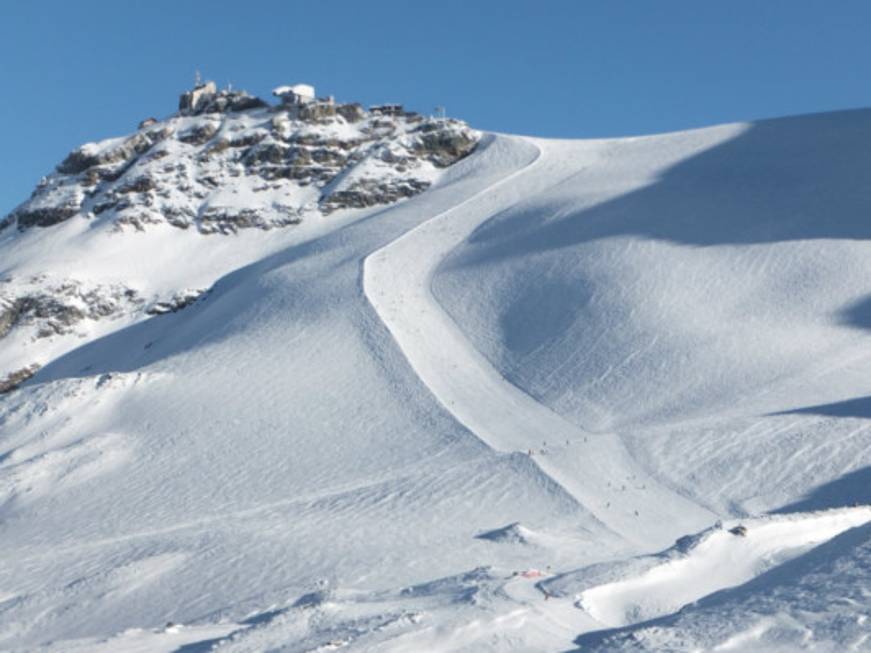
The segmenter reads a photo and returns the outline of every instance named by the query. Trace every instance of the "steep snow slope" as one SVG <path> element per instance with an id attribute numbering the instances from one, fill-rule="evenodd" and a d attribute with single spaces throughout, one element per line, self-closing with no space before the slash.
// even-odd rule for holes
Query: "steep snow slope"
<path id="1" fill-rule="evenodd" d="M 858 111 L 793 118 L 660 136 L 612 141 L 602 145 L 588 164 L 554 178 L 550 189 L 525 199 L 486 222 L 442 266 L 434 281 L 435 296 L 477 347 L 508 380 L 587 431 L 620 434 L 654 474 L 720 513 L 774 509 L 822 484 L 868 466 L 868 432 L 861 418 L 870 414 L 858 401 L 866 396 L 871 357 L 866 346 L 869 261 L 868 187 L 871 181 L 867 143 L 871 112 Z M 577 144 L 561 143 L 551 147 L 577 149 Z"/>
<path id="2" fill-rule="evenodd" d="M 0 400 L 0 646 L 57 650 L 275 650 L 468 651 L 664 648 L 789 644 L 862 647 L 871 631 L 867 621 L 866 508 L 824 510 L 868 500 L 867 410 L 861 398 L 868 359 L 862 347 L 867 250 L 868 112 L 853 112 L 634 139 L 565 142 L 487 135 L 472 155 L 433 175 L 430 189 L 397 204 L 309 221 L 291 229 L 227 237 L 226 259 L 208 254 L 209 292 L 184 310 L 133 322 L 46 354 L 44 368 Z M 78 227 L 69 221 L 38 231 L 3 233 L 20 266 L 34 265 L 40 241 L 59 257 L 76 249 Z M 200 234 L 170 228 L 126 236 L 160 239 L 181 258 Z M 750 527 L 746 538 L 706 528 L 738 516 Z M 830 602 L 846 595 L 850 617 L 832 625 Z M 719 569 L 737 559 L 733 573 L 697 578 L 686 569 Z M 186 262 L 160 267 L 169 287 L 177 270 L 196 269 Z M 775 508 L 791 514 L 747 519 L 743 515 Z M 664 558 L 652 554 L 697 531 Z M 659 590 L 639 601 L 651 577 Z"/>

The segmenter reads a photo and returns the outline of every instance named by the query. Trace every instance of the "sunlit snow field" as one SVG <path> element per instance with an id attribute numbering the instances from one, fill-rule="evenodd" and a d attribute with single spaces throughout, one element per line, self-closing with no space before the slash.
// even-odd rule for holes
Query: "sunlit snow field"
<path id="1" fill-rule="evenodd" d="M 77 265 L 93 280 L 113 280 L 128 269 L 155 282 L 210 286 L 208 297 L 183 310 L 94 333 L 70 347 L 57 345 L 39 374 L 0 401 L 0 649 L 63 651 L 533 651 L 871 651 L 871 347 L 871 111 L 852 111 L 732 125 L 640 138 L 556 141 L 488 133 L 472 155 L 442 171 L 429 191 L 390 206 L 316 217 L 289 231 L 247 233 L 221 241 L 171 228 L 118 237 L 71 222 L 32 232 L 0 231 L 0 270 L 8 276 Z"/>

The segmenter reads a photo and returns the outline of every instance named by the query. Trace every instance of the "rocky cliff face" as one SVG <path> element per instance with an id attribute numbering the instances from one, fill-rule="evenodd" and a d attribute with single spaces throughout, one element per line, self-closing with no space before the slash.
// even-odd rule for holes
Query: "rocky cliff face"
<path id="1" fill-rule="evenodd" d="M 273 106 L 242 91 L 218 91 L 208 82 L 182 95 L 177 113 L 163 120 L 147 118 L 133 134 L 80 146 L 60 162 L 53 173 L 43 178 L 28 199 L 0 222 L 0 239 L 10 248 L 19 240 L 76 226 L 70 233 L 106 234 L 103 247 L 115 248 L 125 232 L 157 232 L 150 235 L 165 239 L 178 229 L 215 244 L 209 237 L 292 228 L 308 220 L 334 220 L 336 212 L 352 212 L 405 199 L 426 190 L 438 177 L 441 170 L 474 151 L 481 135 L 458 120 L 436 120 L 405 112 L 367 112 L 358 104 L 336 104 L 331 101 Z M 178 279 L 159 288 L 139 287 L 149 265 L 138 262 L 137 279 L 113 268 L 111 276 L 90 270 L 83 277 L 75 261 L 60 272 L 57 265 L 18 275 L 13 266 L 0 270 L 0 353 L 26 348 L 33 356 L 0 356 L 0 377 L 7 392 L 39 368 L 41 344 L 69 340 L 69 347 L 107 328 L 184 309 L 203 293 L 202 280 Z"/>
<path id="2" fill-rule="evenodd" d="M 120 285 L 87 284 L 71 278 L 59 282 L 38 275 L 24 283 L 3 284 L 9 288 L 0 288 L 0 339 L 15 329 L 29 329 L 34 339 L 74 333 L 77 325 L 84 320 L 97 320 L 114 317 L 123 312 L 133 312 L 138 310 L 144 302 L 135 289 Z"/>
<path id="3" fill-rule="evenodd" d="M 248 228 L 269 229 L 296 225 L 308 215 L 391 203 L 421 192 L 429 186 L 436 171 L 469 154 L 476 146 L 480 135 L 457 120 L 431 120 L 412 113 L 390 116 L 368 113 L 356 104 L 311 103 L 307 105 L 270 107 L 264 101 L 241 92 L 200 93 L 202 89 L 183 95 L 181 112 L 163 121 L 145 120 L 136 134 L 82 146 L 69 154 L 38 186 L 30 198 L 3 221 L 20 229 L 46 228 L 71 219 L 109 221 L 118 229 L 145 229 L 158 224 L 199 231 L 204 234 L 229 234 Z"/>

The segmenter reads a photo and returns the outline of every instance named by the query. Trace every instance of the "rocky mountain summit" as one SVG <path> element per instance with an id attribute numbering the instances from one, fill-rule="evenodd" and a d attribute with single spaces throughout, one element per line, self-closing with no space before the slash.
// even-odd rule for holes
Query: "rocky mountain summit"
<path id="1" fill-rule="evenodd" d="M 0 267 L 0 375 L 2 394 L 34 372 L 47 356 L 46 341 L 55 355 L 93 336 L 146 317 L 174 313 L 194 303 L 217 277 L 250 260 L 249 254 L 269 248 L 270 235 L 255 243 L 222 244 L 208 237 L 202 247 L 196 243 L 204 235 L 233 235 L 293 227 L 304 223 L 352 219 L 356 212 L 396 202 L 427 190 L 445 168 L 474 151 L 482 135 L 459 120 L 423 116 L 393 104 L 365 108 L 356 103 L 338 103 L 331 97 L 318 99 L 310 85 L 281 86 L 275 90 L 276 105 L 239 90 L 220 90 L 210 81 L 181 94 L 177 112 L 162 120 L 147 117 L 133 134 L 82 145 L 68 154 L 37 186 L 30 197 L 0 222 L 0 241 L 8 250 Z M 43 256 L 47 242 L 55 244 L 70 260 L 49 260 Z M 174 250 L 170 271 L 162 270 L 156 251 Z M 122 238 L 123 233 L 148 234 L 151 241 L 133 239 Z M 41 254 L 27 258 L 22 252 L 29 246 Z M 20 270 L 12 260 L 17 257 L 28 263 Z"/>
<path id="2" fill-rule="evenodd" d="M 329 98 L 285 95 L 276 107 L 242 91 L 218 90 L 211 81 L 181 95 L 179 112 L 162 121 L 147 118 L 133 135 L 82 145 L 67 156 L 52 174 L 42 179 L 30 198 L 4 219 L 3 226 L 16 225 L 19 230 L 49 227 L 74 218 L 112 223 L 114 229 L 141 229 L 162 224 L 207 234 L 230 234 L 246 228 L 269 229 L 297 224 L 309 215 L 387 204 L 420 193 L 430 185 L 436 172 L 472 152 L 481 135 L 458 120 L 428 118 L 392 104 L 364 109 L 358 104 L 340 104 Z"/>

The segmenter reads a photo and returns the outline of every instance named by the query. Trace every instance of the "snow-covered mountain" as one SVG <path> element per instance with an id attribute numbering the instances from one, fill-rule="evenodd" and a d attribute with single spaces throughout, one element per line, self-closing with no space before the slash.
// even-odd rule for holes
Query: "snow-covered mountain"
<path id="1" fill-rule="evenodd" d="M 391 104 L 365 111 L 358 103 L 338 104 L 331 98 L 301 102 L 285 100 L 276 107 L 240 91 L 217 91 L 211 81 L 181 96 L 179 112 L 162 122 L 147 117 L 131 135 L 83 145 L 69 154 L 37 187 L 30 197 L 0 223 L 5 246 L 0 303 L 0 336 L 12 342 L 0 356 L 0 391 L 12 387 L 36 368 L 91 334 L 109 331 L 147 315 L 175 310 L 191 302 L 222 274 L 263 255 L 265 237 L 246 238 L 253 246 L 208 242 L 173 232 L 180 230 L 205 235 L 236 235 L 247 230 L 288 229 L 293 235 L 270 238 L 267 246 L 300 240 L 300 233 L 327 226 L 325 216 L 339 225 L 355 210 L 390 204 L 426 190 L 444 168 L 472 152 L 481 136 L 459 121 L 429 119 Z M 35 254 L 48 248 L 59 253 L 50 257 Z M 140 238 L 130 232 L 149 233 Z"/>
<path id="2" fill-rule="evenodd" d="M 563 141 L 481 133 L 456 120 L 423 117 L 391 104 L 369 109 L 317 98 L 307 85 L 276 88 L 277 104 L 203 84 L 182 96 L 176 115 L 143 121 L 135 134 L 77 148 L 1 223 L 0 254 L 0 648 L 69 651 L 258 651 L 749 650 L 864 650 L 871 647 L 871 458 L 868 331 L 871 266 L 871 110 L 823 114 L 639 138 Z"/>

